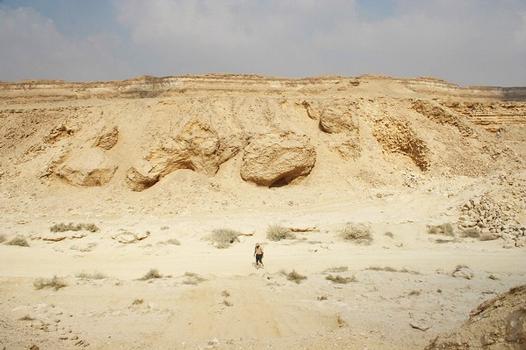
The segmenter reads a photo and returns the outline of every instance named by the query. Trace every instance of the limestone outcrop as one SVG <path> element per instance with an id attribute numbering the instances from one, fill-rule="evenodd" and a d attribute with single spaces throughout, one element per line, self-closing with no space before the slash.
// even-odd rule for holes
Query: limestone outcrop
<path id="1" fill-rule="evenodd" d="M 221 164 L 232 157 L 240 151 L 246 143 L 245 138 L 239 134 L 221 136 L 206 122 L 199 120 L 190 120 L 177 136 L 163 141 L 161 147 L 154 149 L 143 159 L 127 170 L 126 180 L 130 188 L 135 191 L 141 191 L 152 186 L 163 177 L 178 169 L 188 169 L 208 175 L 214 175 L 218 170 Z"/>
<path id="2" fill-rule="evenodd" d="M 311 171 L 316 161 L 316 153 L 315 148 L 311 145 L 308 136 L 288 132 L 286 133 L 261 135 L 254 137 L 244 151 L 240 173 L 242 178 L 247 181 L 263 186 L 278 186 L 287 184 L 299 177 L 308 175 Z"/>
<path id="3" fill-rule="evenodd" d="M 66 161 L 55 170 L 55 174 L 70 184 L 81 186 L 101 186 L 109 182 L 112 178 L 117 168 L 117 166 L 111 162 L 101 149 L 95 148 L 90 148 L 76 152 L 69 156 Z"/>

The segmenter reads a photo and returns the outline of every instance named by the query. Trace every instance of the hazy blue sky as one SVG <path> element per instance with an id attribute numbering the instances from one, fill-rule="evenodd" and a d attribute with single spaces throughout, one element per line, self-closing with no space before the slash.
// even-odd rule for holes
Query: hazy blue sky
<path id="1" fill-rule="evenodd" d="M 145 74 L 159 76 L 216 72 L 249 73 L 297 77 L 330 74 L 342 75 L 381 74 L 399 76 L 434 76 L 465 85 L 472 84 L 518 86 L 526 86 L 526 0 L 239 0 L 0 0 L 0 80 L 43 79 L 92 80 L 123 79 Z"/>

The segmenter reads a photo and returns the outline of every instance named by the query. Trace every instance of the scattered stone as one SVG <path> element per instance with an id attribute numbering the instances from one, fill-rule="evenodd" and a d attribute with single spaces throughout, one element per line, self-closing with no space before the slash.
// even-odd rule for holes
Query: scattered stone
<path id="1" fill-rule="evenodd" d="M 150 236 L 150 232 L 148 230 L 144 233 L 136 233 L 124 230 L 122 230 L 122 231 L 112 236 L 112 238 L 120 243 L 126 244 L 135 243 L 139 241 L 143 240 Z"/>
<path id="2" fill-rule="evenodd" d="M 468 266 L 464 265 L 457 265 L 455 269 L 451 274 L 453 277 L 458 278 L 462 278 L 470 280 L 474 277 L 474 273 L 473 272 Z"/>

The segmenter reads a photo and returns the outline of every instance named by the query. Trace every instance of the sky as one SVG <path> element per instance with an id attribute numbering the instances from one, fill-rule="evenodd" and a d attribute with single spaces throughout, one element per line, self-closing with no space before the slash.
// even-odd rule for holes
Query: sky
<path id="1" fill-rule="evenodd" d="M 288 77 L 301 77 L 327 75 L 355 76 L 373 74 L 407 77 L 429 76 L 443 79 L 462 85 L 526 86 L 526 0 L 121 0 L 0 0 L 0 81 L 14 81 L 28 79 L 60 79 L 74 81 L 114 80 L 146 75 L 161 76 L 214 73 L 248 73 Z"/>

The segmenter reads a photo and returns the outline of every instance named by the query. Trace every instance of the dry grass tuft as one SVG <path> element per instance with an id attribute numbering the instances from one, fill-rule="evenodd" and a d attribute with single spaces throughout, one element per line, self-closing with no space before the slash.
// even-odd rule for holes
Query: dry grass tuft
<path id="1" fill-rule="evenodd" d="M 322 272 L 324 273 L 339 273 L 348 271 L 348 267 L 346 266 L 340 266 L 338 267 L 332 267 L 327 269 Z"/>
<path id="2" fill-rule="evenodd" d="M 29 315 L 26 315 L 18 319 L 21 321 L 32 321 L 36 319 L 34 318 Z"/>
<path id="3" fill-rule="evenodd" d="M 352 282 L 357 282 L 357 280 L 355 276 L 347 277 L 343 277 L 339 275 L 328 275 L 327 277 L 326 275 L 326 280 L 328 280 L 334 283 L 341 284 L 346 284 Z"/>
<path id="4" fill-rule="evenodd" d="M 29 243 L 27 241 L 25 237 L 21 236 L 17 236 L 5 243 L 6 245 L 15 246 L 25 247 L 29 247 Z"/>
<path id="5" fill-rule="evenodd" d="M 303 280 L 307 279 L 307 277 L 303 275 L 300 274 L 294 270 L 289 273 L 284 272 L 286 271 L 281 271 L 282 274 L 286 276 L 287 280 L 294 282 L 297 284 L 300 284 Z"/>
<path id="6" fill-rule="evenodd" d="M 267 230 L 267 239 L 271 240 L 272 241 L 279 241 L 285 239 L 295 239 L 296 237 L 289 229 L 279 225 L 270 225 Z"/>
<path id="7" fill-rule="evenodd" d="M 67 284 L 63 279 L 56 276 L 55 275 L 52 279 L 48 279 L 40 278 L 36 280 L 35 280 L 33 284 L 35 289 L 40 290 L 46 288 L 51 288 L 55 290 L 56 291 L 67 286 Z"/>
<path id="8" fill-rule="evenodd" d="M 108 277 L 102 273 L 98 272 L 90 273 L 82 272 L 77 274 L 76 273 L 75 277 L 86 280 L 96 280 L 105 279 Z"/>
<path id="9" fill-rule="evenodd" d="M 181 244 L 180 241 L 174 238 L 173 238 L 160 242 L 159 243 L 159 244 L 163 244 L 168 245 L 166 244 L 173 245 L 179 245 Z"/>
<path id="10" fill-rule="evenodd" d="M 372 243 L 373 238 L 369 226 L 362 224 L 356 224 L 348 223 L 340 232 L 340 234 L 344 240 L 351 241 L 355 243 L 368 245 Z"/>
<path id="11" fill-rule="evenodd" d="M 392 239 L 394 238 L 394 234 L 393 233 L 388 231 L 389 232 L 385 232 L 384 235 Z"/>
<path id="12" fill-rule="evenodd" d="M 142 305 L 144 303 L 144 299 L 135 299 L 132 303 L 132 305 L 136 306 L 137 305 Z"/>
<path id="13" fill-rule="evenodd" d="M 139 280 L 144 281 L 162 278 L 162 276 L 157 269 L 150 269 L 143 277 L 139 278 Z"/>
<path id="14" fill-rule="evenodd" d="M 427 233 L 430 234 L 435 235 L 439 234 L 440 235 L 450 236 L 454 236 L 454 231 L 453 226 L 449 223 L 443 223 L 445 224 L 435 225 L 428 225 L 428 229 Z"/>
<path id="15" fill-rule="evenodd" d="M 83 230 L 91 232 L 95 232 L 99 231 L 99 229 L 95 224 L 91 223 L 81 223 L 77 224 L 71 223 L 66 224 L 64 223 L 60 223 L 54 225 L 50 227 L 50 231 L 53 232 L 58 232 L 77 231 L 81 231 Z"/>
<path id="16" fill-rule="evenodd" d="M 412 296 L 419 296 L 421 293 L 421 291 L 419 290 L 413 290 L 407 295 Z"/>
<path id="17" fill-rule="evenodd" d="M 418 275 L 421 274 L 417 271 L 410 270 L 406 268 L 398 269 L 388 266 L 383 267 L 377 266 L 372 266 L 367 268 L 366 269 L 366 270 L 377 271 L 389 272 L 402 273 L 406 273 Z"/>
<path id="18" fill-rule="evenodd" d="M 195 273 L 190 272 L 186 272 L 184 275 L 185 278 L 182 283 L 184 284 L 191 285 L 196 285 L 202 282 L 206 281 L 206 279 Z"/>
<path id="19" fill-rule="evenodd" d="M 223 249 L 230 247 L 234 243 L 239 241 L 238 237 L 242 234 L 237 231 L 229 229 L 217 229 L 212 232 L 212 234 L 206 238 L 213 243 L 216 248 Z"/>

